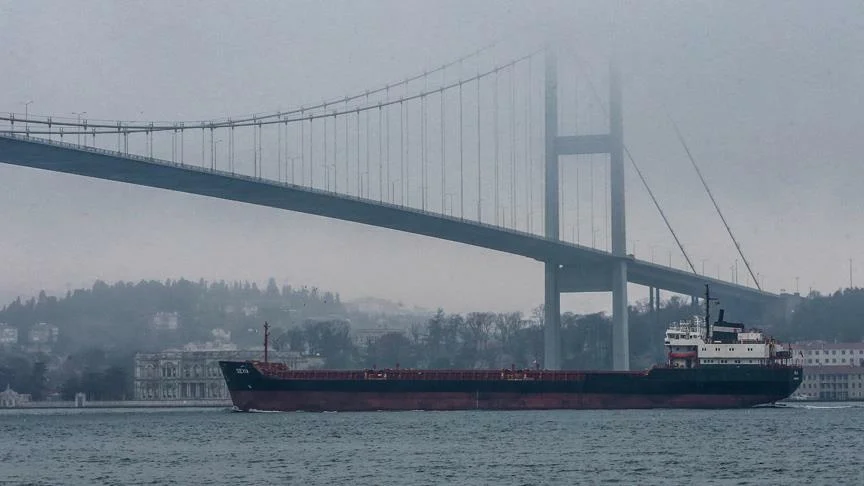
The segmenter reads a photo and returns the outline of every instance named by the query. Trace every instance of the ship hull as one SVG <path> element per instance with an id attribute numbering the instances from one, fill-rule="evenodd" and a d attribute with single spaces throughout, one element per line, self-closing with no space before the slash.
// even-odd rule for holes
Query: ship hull
<path id="1" fill-rule="evenodd" d="M 794 392 L 801 380 L 801 368 L 738 366 L 686 369 L 671 369 L 659 368 L 641 372 L 574 372 L 569 379 L 516 379 L 508 374 L 508 379 L 427 379 L 419 380 L 397 379 L 294 379 L 265 376 L 251 362 L 220 362 L 234 406 L 241 411 L 380 411 L 415 410 L 513 410 L 699 408 L 742 408 L 771 403 L 786 398 Z"/>
<path id="2" fill-rule="evenodd" d="M 237 391 L 231 393 L 233 404 L 240 411 L 385 411 L 430 410 L 444 411 L 461 410 L 542 410 L 565 409 L 611 409 L 702 408 L 708 409 L 725 408 L 743 408 L 774 402 L 780 399 L 772 395 L 649 395 L 587 393 L 583 394 L 567 394 L 563 393 L 535 395 L 509 394 L 502 393 L 482 396 L 470 393 L 455 393 L 417 392 L 406 394 L 270 391 Z"/>

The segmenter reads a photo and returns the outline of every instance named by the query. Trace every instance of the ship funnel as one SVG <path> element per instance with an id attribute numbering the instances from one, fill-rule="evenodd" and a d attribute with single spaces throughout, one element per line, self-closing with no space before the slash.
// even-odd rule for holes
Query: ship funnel
<path id="1" fill-rule="evenodd" d="M 720 309 L 719 312 L 718 321 L 716 322 L 720 323 L 725 322 L 724 319 L 724 315 L 725 311 L 724 309 Z"/>

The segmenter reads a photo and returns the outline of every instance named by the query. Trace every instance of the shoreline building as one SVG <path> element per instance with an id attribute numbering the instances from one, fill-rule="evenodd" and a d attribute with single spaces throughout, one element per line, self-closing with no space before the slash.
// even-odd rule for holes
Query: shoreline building
<path id="1" fill-rule="evenodd" d="M 795 395 L 802 399 L 831 401 L 864 401 L 864 343 L 845 343 L 806 342 L 793 344 L 793 363 L 803 367 L 803 376 L 802 383 Z"/>
<path id="2" fill-rule="evenodd" d="M 232 344 L 219 349 L 201 349 L 197 346 L 190 346 L 185 349 L 167 350 L 155 353 L 136 353 L 134 360 L 134 400 L 159 400 L 157 401 L 173 400 L 184 401 L 203 400 L 226 400 L 230 398 L 225 382 L 218 364 L 219 360 L 261 360 L 263 355 L 263 349 L 243 350 L 230 349 Z M 285 363 L 293 369 L 306 369 L 323 365 L 323 358 L 303 356 L 296 352 L 280 352 L 270 351 L 269 361 Z"/>

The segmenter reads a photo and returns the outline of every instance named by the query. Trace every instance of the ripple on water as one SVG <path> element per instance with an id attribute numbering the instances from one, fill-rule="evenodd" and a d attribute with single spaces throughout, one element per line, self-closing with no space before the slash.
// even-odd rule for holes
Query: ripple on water
<path id="1" fill-rule="evenodd" d="M 809 404 L 795 407 L 726 411 L 595 411 L 461 412 L 236 414 L 213 410 L 119 410 L 1 411 L 0 416 L 0 483 L 49 485 L 132 484 L 244 485 L 249 484 L 394 484 L 592 484 L 597 482 L 627 484 L 721 484 L 726 485 L 863 484 L 864 409 L 859 405 Z"/>

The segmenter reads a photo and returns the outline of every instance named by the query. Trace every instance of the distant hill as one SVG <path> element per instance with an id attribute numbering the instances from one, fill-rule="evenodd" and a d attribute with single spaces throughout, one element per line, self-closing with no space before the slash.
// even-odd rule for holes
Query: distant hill
<path id="1" fill-rule="evenodd" d="M 386 299 L 373 297 L 365 297 L 344 302 L 344 306 L 348 311 L 376 315 L 386 315 L 403 316 L 405 315 L 423 317 L 431 317 L 435 312 L 431 310 L 415 306 L 409 307 L 400 302 L 394 302 Z"/>
<path id="2" fill-rule="evenodd" d="M 92 347 L 155 350 L 211 339 L 213 329 L 222 329 L 231 333 L 233 341 L 240 346 L 259 344 L 258 331 L 265 320 L 278 327 L 293 327 L 313 318 L 348 315 L 338 293 L 307 287 L 277 286 L 272 278 L 263 289 L 253 282 L 211 282 L 179 280 L 104 283 L 98 280 L 91 288 L 71 291 L 59 298 L 40 292 L 39 296 L 28 300 L 16 299 L 0 309 L 0 322 L 19 329 L 19 344 L 25 344 L 30 329 L 42 321 L 57 327 L 59 331 L 54 351 L 60 352 Z"/>

